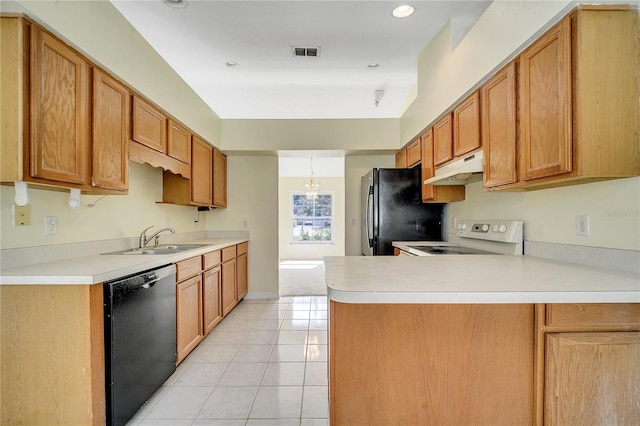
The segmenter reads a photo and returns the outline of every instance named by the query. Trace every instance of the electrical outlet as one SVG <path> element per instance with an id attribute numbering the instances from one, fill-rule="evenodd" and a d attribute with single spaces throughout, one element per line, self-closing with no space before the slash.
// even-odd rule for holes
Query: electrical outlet
<path id="1" fill-rule="evenodd" d="M 576 235 L 581 236 L 590 236 L 589 217 L 588 215 L 579 215 L 577 216 L 576 217 Z"/>
<path id="2" fill-rule="evenodd" d="M 57 231 L 57 218 L 54 216 L 45 216 L 44 218 L 45 230 L 45 235 L 56 235 Z"/>
<path id="3" fill-rule="evenodd" d="M 24 206 L 19 206 L 13 203 L 12 208 L 12 217 L 14 226 L 26 226 L 30 224 L 30 209 L 28 205 Z"/>

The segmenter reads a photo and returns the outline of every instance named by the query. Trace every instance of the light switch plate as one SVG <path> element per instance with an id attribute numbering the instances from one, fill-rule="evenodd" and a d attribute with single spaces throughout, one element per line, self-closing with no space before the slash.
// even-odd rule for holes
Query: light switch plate
<path id="1" fill-rule="evenodd" d="M 29 205 L 21 206 L 14 204 L 13 205 L 12 213 L 13 223 L 14 226 L 25 226 L 30 225 L 30 209 Z"/>

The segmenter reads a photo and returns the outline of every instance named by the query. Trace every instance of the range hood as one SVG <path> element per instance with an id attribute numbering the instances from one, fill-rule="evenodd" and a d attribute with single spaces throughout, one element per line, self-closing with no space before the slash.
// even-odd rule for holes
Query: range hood
<path id="1" fill-rule="evenodd" d="M 424 184 L 435 185 L 464 185 L 467 183 L 467 179 L 474 173 L 483 173 L 483 151 L 481 150 L 473 153 L 468 154 L 445 165 L 436 169 L 435 176 L 424 181 Z"/>

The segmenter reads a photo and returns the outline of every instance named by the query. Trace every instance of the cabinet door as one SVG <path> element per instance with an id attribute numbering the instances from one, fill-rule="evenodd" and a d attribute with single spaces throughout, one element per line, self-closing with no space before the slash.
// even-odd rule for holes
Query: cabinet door
<path id="1" fill-rule="evenodd" d="M 204 333 L 205 337 L 222 319 L 221 294 L 221 267 L 217 266 L 203 273 L 203 296 L 202 294 L 203 308 Z"/>
<path id="2" fill-rule="evenodd" d="M 545 398 L 544 425 L 629 424 L 636 424 L 640 416 L 640 406 L 638 402 L 640 388 L 640 332 L 596 332 L 592 333 L 549 333 L 546 337 Z"/>
<path id="3" fill-rule="evenodd" d="M 480 131 L 480 106 L 479 93 L 477 90 L 453 110 L 453 117 L 454 132 L 453 136 L 454 146 L 454 156 L 460 156 L 480 147 L 481 146 Z"/>
<path id="4" fill-rule="evenodd" d="M 213 148 L 205 142 L 194 136 L 192 146 L 191 183 L 191 201 L 194 203 L 208 206 L 212 204 L 212 154 Z"/>
<path id="5" fill-rule="evenodd" d="M 248 293 L 248 257 L 247 253 L 243 253 L 245 254 L 240 254 L 237 258 L 237 299 L 240 300 Z"/>
<path id="6" fill-rule="evenodd" d="M 491 187 L 514 183 L 517 181 L 516 142 L 516 101 L 515 64 L 511 63 L 499 72 L 482 87 L 482 144 L 484 148 L 484 187 Z"/>
<path id="7" fill-rule="evenodd" d="M 217 207 L 227 207 L 227 157 L 223 153 L 214 148 L 213 153 L 213 205 Z"/>
<path id="8" fill-rule="evenodd" d="M 406 157 L 407 167 L 412 167 L 421 162 L 421 142 L 420 138 L 418 138 L 406 147 Z"/>
<path id="9" fill-rule="evenodd" d="M 222 271 L 222 308 L 223 316 L 227 315 L 237 303 L 236 282 L 237 277 L 236 260 L 234 257 L 233 259 L 222 264 L 221 273 Z"/>
<path id="10" fill-rule="evenodd" d="M 451 113 L 449 113 L 435 124 L 433 128 L 434 164 L 436 166 L 443 164 L 453 159 L 452 140 L 452 122 Z"/>
<path id="11" fill-rule="evenodd" d="M 92 160 L 93 164 L 92 181 L 93 186 L 111 189 L 124 190 L 128 189 L 128 151 L 130 112 L 130 95 L 127 89 L 121 84 L 101 71 L 94 69 L 93 74 L 93 114 L 92 126 L 93 130 L 92 141 Z"/>
<path id="12" fill-rule="evenodd" d="M 151 105 L 134 95 L 133 100 L 133 109 L 132 120 L 133 124 L 132 137 L 133 140 L 162 153 L 166 153 L 167 125 L 167 119 L 165 115 Z"/>
<path id="13" fill-rule="evenodd" d="M 28 157 L 30 164 L 30 176 L 60 182 L 79 184 L 88 184 L 89 152 L 89 99 L 88 90 L 89 76 L 88 65 L 82 56 L 52 36 L 33 26 L 31 31 L 30 108 L 30 140 Z"/>
<path id="14" fill-rule="evenodd" d="M 571 57 L 570 46 L 571 40 L 570 21 L 566 19 L 547 33 L 521 54 L 519 62 L 519 76 L 520 94 L 519 98 L 521 147 L 521 178 L 527 180 L 565 173 L 572 171 L 572 132 Z"/>
<path id="15" fill-rule="evenodd" d="M 421 135 L 422 150 L 421 151 L 422 155 L 421 166 L 422 173 L 421 177 L 423 181 L 434 176 L 433 155 L 433 129 L 431 128 Z M 436 188 L 432 185 L 426 185 L 422 183 L 422 201 L 429 201 L 434 199 Z"/>
<path id="16" fill-rule="evenodd" d="M 177 284 L 176 293 L 177 323 L 177 363 L 181 362 L 200 342 L 203 336 L 202 303 L 202 274 Z"/>
<path id="17" fill-rule="evenodd" d="M 402 149 L 396 153 L 395 160 L 395 167 L 398 168 L 407 168 L 407 162 L 406 149 Z"/>
<path id="18" fill-rule="evenodd" d="M 178 160 L 191 165 L 192 148 L 191 145 L 191 138 L 192 136 L 190 131 L 178 123 L 170 119 L 169 119 L 168 124 L 167 147 L 167 155 Z"/>

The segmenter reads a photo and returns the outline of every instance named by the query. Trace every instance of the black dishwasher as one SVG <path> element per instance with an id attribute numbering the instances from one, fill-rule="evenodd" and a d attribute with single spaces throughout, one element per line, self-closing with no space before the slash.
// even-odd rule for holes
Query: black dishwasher
<path id="1" fill-rule="evenodd" d="M 125 425 L 141 406 L 145 403 L 176 369 L 176 269 L 173 264 L 104 283 L 105 367 L 106 402 L 106 424 L 116 426 Z"/>

